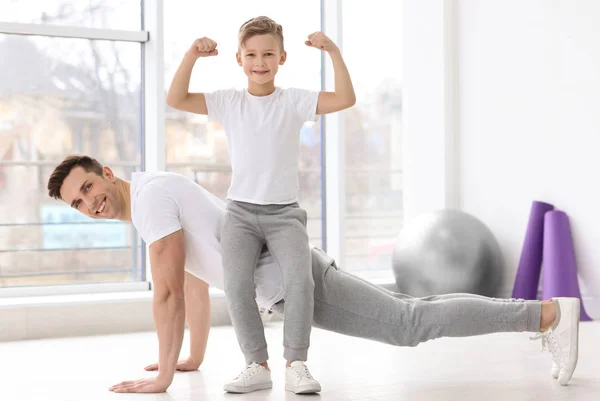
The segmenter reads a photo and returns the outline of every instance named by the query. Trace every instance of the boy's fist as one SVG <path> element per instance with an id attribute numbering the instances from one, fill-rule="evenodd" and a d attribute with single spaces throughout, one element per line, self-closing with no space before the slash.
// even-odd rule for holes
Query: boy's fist
<path id="1" fill-rule="evenodd" d="M 314 47 L 320 49 L 324 51 L 330 52 L 338 49 L 337 45 L 329 38 L 321 32 L 315 32 L 309 35 L 308 36 L 308 40 L 304 42 L 307 46 Z"/>
<path id="2" fill-rule="evenodd" d="M 197 57 L 201 57 L 216 56 L 218 53 L 217 47 L 217 43 L 211 39 L 206 37 L 195 40 L 189 50 L 189 52 Z"/>

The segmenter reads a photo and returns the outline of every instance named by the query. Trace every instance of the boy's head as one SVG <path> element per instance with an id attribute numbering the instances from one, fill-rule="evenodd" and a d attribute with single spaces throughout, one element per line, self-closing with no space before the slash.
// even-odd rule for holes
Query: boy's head
<path id="1" fill-rule="evenodd" d="M 278 66 L 284 64 L 286 57 L 283 38 L 282 27 L 270 18 L 263 16 L 259 16 L 244 23 L 240 28 L 238 36 L 238 47 L 237 60 L 239 65 L 243 67 L 245 73 L 249 79 L 258 84 L 263 84 L 273 80 L 278 70 Z"/>

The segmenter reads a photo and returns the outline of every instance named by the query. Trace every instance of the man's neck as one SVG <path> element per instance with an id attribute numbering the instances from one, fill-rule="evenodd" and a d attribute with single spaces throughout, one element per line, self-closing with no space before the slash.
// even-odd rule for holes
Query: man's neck
<path id="1" fill-rule="evenodd" d="M 122 214 L 117 218 L 122 221 L 131 222 L 131 199 L 130 192 L 131 186 L 130 182 L 118 178 L 116 184 L 120 195 L 121 205 Z"/>

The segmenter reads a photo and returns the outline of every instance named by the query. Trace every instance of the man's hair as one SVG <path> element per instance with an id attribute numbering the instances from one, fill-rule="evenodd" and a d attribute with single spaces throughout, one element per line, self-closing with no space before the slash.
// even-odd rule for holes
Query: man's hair
<path id="1" fill-rule="evenodd" d="M 258 35 L 271 34 L 275 36 L 279 42 L 281 51 L 284 51 L 284 42 L 282 26 L 266 16 L 258 16 L 247 21 L 240 27 L 238 37 L 238 46 L 242 47 L 249 38 Z"/>
<path id="2" fill-rule="evenodd" d="M 65 179 L 75 167 L 82 167 L 87 172 L 92 172 L 102 177 L 103 171 L 103 166 L 96 160 L 88 156 L 82 155 L 69 155 L 56 167 L 50 176 L 47 187 L 49 195 L 55 199 L 62 199 L 60 192 L 62 186 Z"/>

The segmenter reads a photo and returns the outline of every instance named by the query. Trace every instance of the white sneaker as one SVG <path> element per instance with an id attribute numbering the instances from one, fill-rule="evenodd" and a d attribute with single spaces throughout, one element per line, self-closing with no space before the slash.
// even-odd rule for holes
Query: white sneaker
<path id="1" fill-rule="evenodd" d="M 246 366 L 242 372 L 234 379 L 224 385 L 224 391 L 232 393 L 247 393 L 259 390 L 272 388 L 271 372 L 263 366 L 253 362 L 252 364 Z"/>
<path id="2" fill-rule="evenodd" d="M 559 354 L 554 351 L 554 344 L 548 341 L 548 336 L 544 336 L 543 333 L 539 333 L 534 336 L 530 338 L 533 340 L 540 339 L 541 337 L 542 351 L 550 351 L 552 355 L 552 360 L 551 375 L 554 379 L 558 379 L 560 371 L 560 363 L 557 358 Z"/>
<path id="3" fill-rule="evenodd" d="M 561 385 L 566 385 L 571 378 L 576 367 L 578 358 L 578 341 L 580 314 L 580 302 L 578 298 L 552 298 L 557 306 L 557 318 L 555 324 L 549 329 L 542 333 L 536 334 L 532 339 L 542 339 L 542 349 L 550 351 L 552 355 L 553 363 L 551 371 L 552 376 L 557 379 Z"/>
<path id="4" fill-rule="evenodd" d="M 301 394 L 316 393 L 321 391 L 321 386 L 318 381 L 315 380 L 310 373 L 307 366 L 301 361 L 293 361 L 290 367 L 286 368 L 286 379 L 285 390 L 293 392 L 297 394 Z"/>
<path id="5" fill-rule="evenodd" d="M 554 379 L 558 379 L 560 371 L 560 368 L 559 364 L 554 361 L 553 362 L 551 370 L 551 374 Z"/>

